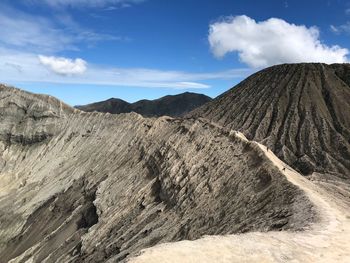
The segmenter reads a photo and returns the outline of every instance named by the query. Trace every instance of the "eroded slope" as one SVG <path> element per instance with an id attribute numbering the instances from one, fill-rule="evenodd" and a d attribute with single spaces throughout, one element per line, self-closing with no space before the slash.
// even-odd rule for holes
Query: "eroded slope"
<path id="1" fill-rule="evenodd" d="M 3 112 L 0 133 L 8 135 L 1 137 L 0 186 L 0 257 L 3 261 L 20 262 L 88 262 L 121 261 L 137 253 L 142 249 L 159 243 L 189 239 L 196 239 L 207 234 L 227 234 L 251 231 L 286 230 L 301 230 L 316 218 L 313 207 L 303 192 L 284 178 L 279 170 L 270 163 L 258 146 L 243 140 L 234 133 L 201 120 L 188 119 L 184 120 L 168 118 L 148 119 L 136 114 L 115 115 L 96 113 L 85 113 L 72 109 L 56 100 L 1 86 L 0 91 L 0 107 L 7 110 Z M 39 113 L 49 117 L 32 117 L 37 108 Z M 21 106 L 12 108 L 13 102 Z M 45 134 L 39 138 L 32 135 Z M 18 137 L 23 139 L 8 140 Z"/>
<path id="2" fill-rule="evenodd" d="M 137 257 L 130 260 L 130 263 L 183 263 L 200 262 L 205 263 L 218 262 L 222 263 L 241 262 L 306 262 L 310 263 L 319 262 L 334 262 L 345 263 L 350 261 L 350 215 L 349 208 L 350 200 L 345 196 L 339 197 L 333 192 L 320 187 L 307 179 L 276 157 L 271 151 L 267 151 L 266 146 L 257 143 L 274 165 L 280 169 L 286 178 L 292 183 L 301 189 L 309 198 L 313 203 L 320 216 L 320 220 L 305 231 L 295 232 L 288 232 L 284 231 L 263 233 L 255 232 L 238 235 L 216 236 L 210 236 L 194 241 L 184 241 L 159 245 L 145 250 Z"/>
<path id="3" fill-rule="evenodd" d="M 309 175 L 315 172 L 324 174 L 318 178 L 341 178 L 349 181 L 350 175 L 350 64 L 327 65 L 323 64 L 286 64 L 268 68 L 257 73 L 248 78 L 235 87 L 191 113 L 190 116 L 201 117 L 214 121 L 225 127 L 243 132 L 248 139 L 257 141 L 268 146 L 284 161 L 305 175 Z"/>

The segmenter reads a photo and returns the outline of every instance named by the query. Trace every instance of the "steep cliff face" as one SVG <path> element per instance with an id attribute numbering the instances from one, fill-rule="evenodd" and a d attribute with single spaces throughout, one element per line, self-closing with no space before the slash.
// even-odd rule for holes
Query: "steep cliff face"
<path id="1" fill-rule="evenodd" d="M 202 94 L 186 92 L 181 94 L 175 95 L 170 95 L 154 100 L 141 100 L 134 103 L 129 103 L 120 99 L 112 98 L 108 100 L 91 104 L 75 107 L 83 111 L 90 112 L 96 111 L 100 112 L 117 114 L 135 112 L 140 114 L 145 117 L 155 117 L 166 116 L 179 117 L 208 102 L 211 101 L 211 98 Z"/>
<path id="2" fill-rule="evenodd" d="M 65 115 L 73 112 L 74 110 L 68 106 L 53 97 L 42 95 L 37 95 L 23 92 L 19 90 L 0 85 L 0 98 L 1 102 L 0 109 L 0 140 L 7 146 L 15 143 L 25 145 L 40 142 L 52 137 L 60 131 L 60 127 Z"/>
<path id="3" fill-rule="evenodd" d="M 189 114 L 193 117 L 203 117 L 218 123 L 228 128 L 238 130 L 244 133 L 249 139 L 259 141 L 268 146 L 282 159 L 305 175 L 309 175 L 314 172 L 323 173 L 321 177 L 350 179 L 350 64 L 327 65 L 323 64 L 285 64 L 263 70 L 253 75 L 219 97 Z"/>
<path id="4" fill-rule="evenodd" d="M 0 256 L 2 262 L 89 262 L 122 261 L 144 249 L 159 243 L 187 239 L 196 239 L 207 234 L 225 234 L 251 231 L 286 230 L 302 229 L 317 218 L 312 205 L 300 189 L 290 183 L 283 175 L 266 157 L 258 146 L 242 139 L 235 133 L 212 124 L 202 119 L 144 118 L 136 113 L 115 115 L 98 113 L 86 113 L 73 109 L 50 97 L 30 94 L 16 89 L 0 86 L 1 123 L 0 130 Z"/>

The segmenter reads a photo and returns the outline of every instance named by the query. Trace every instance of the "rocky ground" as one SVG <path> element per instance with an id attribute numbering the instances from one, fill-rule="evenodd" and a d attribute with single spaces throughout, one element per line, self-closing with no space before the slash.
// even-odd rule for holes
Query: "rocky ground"
<path id="1" fill-rule="evenodd" d="M 87 113 L 70 107 L 50 96 L 36 95 L 0 84 L 0 262 L 144 262 L 275 262 L 349 262 L 350 208 L 350 118 L 350 69 L 348 65 L 298 64 L 277 66 L 262 71 L 250 77 L 236 87 L 183 118 L 146 118 L 136 113 L 120 114 Z"/>
<path id="2" fill-rule="evenodd" d="M 302 230 L 320 218 L 305 193 L 288 181 L 263 153 L 258 145 L 245 140 L 234 132 L 224 129 L 202 119 L 146 118 L 134 113 L 117 115 L 97 113 L 86 113 L 76 110 L 49 96 L 36 95 L 1 85 L 0 90 L 0 211 L 0 257 L 3 262 L 112 262 L 124 261 L 138 254 L 140 250 L 160 243 L 196 239 L 206 235 L 221 235 L 253 231 Z"/>
<path id="3" fill-rule="evenodd" d="M 350 252 L 349 248 L 350 238 L 350 201 L 349 196 L 340 198 L 334 192 L 325 190 L 307 179 L 283 162 L 263 145 L 256 143 L 265 153 L 270 160 L 283 174 L 290 182 L 301 189 L 314 204 L 321 219 L 320 221 L 314 224 L 304 231 L 298 232 L 277 232 L 273 231 L 266 233 L 256 232 L 238 235 L 214 236 L 210 236 L 194 241 L 185 241 L 168 244 L 159 245 L 149 249 L 142 251 L 141 255 L 129 261 L 132 263 L 155 263 L 160 262 L 164 263 L 217 262 L 309 262 L 350 262 Z"/>

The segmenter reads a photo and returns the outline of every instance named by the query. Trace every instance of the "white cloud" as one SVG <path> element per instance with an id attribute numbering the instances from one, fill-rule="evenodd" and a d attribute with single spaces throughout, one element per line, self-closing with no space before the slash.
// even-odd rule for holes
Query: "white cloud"
<path id="1" fill-rule="evenodd" d="M 339 31 L 338 27 L 334 26 L 335 25 L 330 25 L 330 30 L 334 33 L 339 33 Z"/>
<path id="2" fill-rule="evenodd" d="M 79 50 L 79 45 L 92 46 L 98 42 L 107 41 L 121 41 L 128 40 L 128 38 L 93 31 L 82 27 L 77 23 L 68 15 L 57 15 L 49 19 L 39 16 L 29 15 L 17 10 L 16 10 L 0 5 L 0 26 L 1 30 L 0 39 L 0 46 L 5 47 L 18 49 L 24 51 L 51 53 L 58 52 L 64 50 Z"/>
<path id="3" fill-rule="evenodd" d="M 297 25 L 288 23 L 282 19 L 272 18 L 261 22 L 257 22 L 252 18 L 243 15 L 243 16 L 230 17 L 210 25 L 209 35 L 208 39 L 212 50 L 215 56 L 219 58 L 224 56 L 228 53 L 237 52 L 241 61 L 252 67 L 263 67 L 276 64 L 287 63 L 310 62 L 337 63 L 348 62 L 347 56 L 349 52 L 346 48 L 342 48 L 338 46 L 328 46 L 322 43 L 319 37 L 319 30 L 315 27 L 307 27 L 303 25 Z"/>
<path id="4" fill-rule="evenodd" d="M 44 51 L 50 51 L 54 48 L 56 50 L 68 49 L 72 48 L 73 39 L 69 36 L 63 33 L 63 31 L 55 27 L 50 21 L 43 17 L 27 15 L 7 8 L 1 7 L 0 10 L 0 26 L 1 30 L 0 39 L 0 44 L 4 46 L 14 47 L 29 50 L 37 49 Z"/>
<path id="5" fill-rule="evenodd" d="M 130 6 L 131 4 L 135 4 L 140 3 L 146 1 L 144 0 L 43 0 L 45 1 L 34 0 L 34 1 L 42 3 L 43 2 L 53 7 L 104 7 L 110 5 L 115 5 L 123 7 Z M 33 2 L 33 0 L 25 0 L 28 2 Z"/>
<path id="6" fill-rule="evenodd" d="M 211 87 L 206 81 L 217 79 L 227 79 L 232 80 L 245 77 L 251 74 L 253 70 L 245 69 L 235 69 L 218 72 L 210 72 L 198 73 L 140 68 L 129 68 L 103 67 L 89 63 L 83 74 L 68 74 L 69 70 L 73 66 L 63 69 L 55 64 L 56 58 L 45 60 L 46 67 L 43 65 L 36 54 L 6 49 L 0 47 L 0 83 L 15 84 L 21 82 L 31 82 L 35 83 L 40 82 L 68 84 L 102 85 L 126 87 L 131 86 L 137 87 L 158 88 L 191 89 L 201 88 L 200 89 Z M 70 64 L 75 64 L 76 60 L 69 60 Z M 76 68 L 72 71 L 80 72 Z"/>
<path id="7" fill-rule="evenodd" d="M 194 89 L 210 88 L 208 81 L 216 79 L 230 79 L 243 78 L 252 72 L 246 69 L 235 69 L 218 72 L 212 72 L 196 73 L 177 71 L 140 68 L 120 68 L 108 66 L 104 67 L 86 62 L 82 57 L 77 59 L 59 57 L 60 51 L 73 50 L 78 51 L 81 44 L 90 45 L 100 41 L 129 40 L 125 38 L 92 31 L 81 27 L 72 17 L 65 12 L 57 14 L 49 18 L 26 14 L 20 11 L 4 6 L 0 4 L 0 82 L 12 83 L 29 82 L 37 83 L 42 82 L 51 83 L 118 86 L 125 87 L 130 86 L 156 88 Z M 118 8 L 142 1 L 119 1 L 88 1 L 90 6 L 110 6 L 116 3 Z M 82 0 L 72 1 L 53 1 L 49 1 L 62 5 L 78 5 L 87 2 Z"/>
<path id="8" fill-rule="evenodd" d="M 199 88 L 209 88 L 210 86 L 205 84 L 193 82 L 188 82 L 182 81 L 184 82 L 180 82 L 176 83 L 180 86 L 178 87 L 188 88 L 186 87 Z"/>
<path id="9" fill-rule="evenodd" d="M 337 34 L 344 33 L 350 34 L 350 22 L 348 22 L 342 25 L 338 26 L 331 25 L 330 27 L 331 31 Z"/>
<path id="10" fill-rule="evenodd" d="M 87 69 L 87 62 L 82 59 L 78 58 L 74 60 L 66 58 L 61 57 L 47 56 L 39 55 L 39 59 L 40 63 L 47 67 L 53 72 L 60 75 L 79 75 L 84 73 Z"/>
<path id="11" fill-rule="evenodd" d="M 82 28 L 71 16 L 66 13 L 57 14 L 49 19 L 44 17 L 28 15 L 20 11 L 4 7 L 0 5 L 0 82 L 14 83 L 23 82 L 41 82 L 75 84 L 109 85 L 113 86 L 160 87 L 181 89 L 188 88 L 209 88 L 205 80 L 220 79 L 232 79 L 248 75 L 247 71 L 239 69 L 219 72 L 197 73 L 140 68 L 130 68 L 104 67 L 85 62 L 83 59 L 62 58 L 57 55 L 60 51 L 71 50 L 79 50 L 80 44 L 92 45 L 100 41 L 127 40 L 127 38 L 121 38 L 102 33 L 98 33 Z"/>
<path id="12" fill-rule="evenodd" d="M 348 8 L 345 10 L 345 14 L 350 15 L 350 8 Z"/>

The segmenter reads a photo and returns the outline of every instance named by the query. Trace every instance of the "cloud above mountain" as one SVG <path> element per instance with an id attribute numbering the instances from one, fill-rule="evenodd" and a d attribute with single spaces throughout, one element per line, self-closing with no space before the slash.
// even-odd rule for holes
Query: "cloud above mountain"
<path id="1" fill-rule="evenodd" d="M 0 78 L 2 82 L 12 83 L 17 82 L 43 82 L 72 84 L 120 86 L 125 87 L 131 86 L 140 87 L 185 89 L 209 88 L 207 81 L 240 78 L 247 76 L 251 72 L 246 69 L 234 69 L 210 72 L 188 72 L 149 68 L 130 68 L 96 64 L 91 61 L 87 62 L 83 50 L 108 41 L 127 42 L 126 38 L 87 28 L 81 25 L 68 14 L 64 12 L 51 17 L 28 14 L 10 7 L 4 7 L 0 9 L 0 27 L 3 28 L 0 38 Z M 71 53 L 66 57 L 65 52 Z"/>
<path id="2" fill-rule="evenodd" d="M 349 54 L 349 50 L 336 45 L 332 46 L 328 46 L 320 41 L 320 33 L 318 27 L 307 27 L 303 25 L 299 25 L 291 24 L 281 19 L 275 18 L 271 18 L 265 21 L 258 22 L 248 16 L 242 15 L 243 16 L 228 17 L 210 25 L 208 40 L 212 51 L 215 56 L 219 58 L 223 57 L 229 53 L 238 53 L 239 59 L 244 63 L 254 68 L 267 66 L 284 63 L 312 62 L 335 63 L 343 63 L 348 61 L 347 55 Z"/>
<path id="3" fill-rule="evenodd" d="M 89 63 L 80 58 L 69 58 L 53 56 L 38 55 L 31 53 L 14 50 L 5 49 L 0 47 L 0 77 L 2 82 L 8 83 L 21 82 L 74 84 L 85 85 L 98 85 L 128 87 L 162 88 L 183 89 L 203 89 L 211 87 L 205 82 L 218 79 L 235 79 L 245 77 L 253 72 L 251 70 L 238 68 L 229 70 L 214 72 L 189 72 L 142 68 L 132 68 L 105 66 Z"/>
<path id="4" fill-rule="evenodd" d="M 39 55 L 39 60 L 41 64 L 45 66 L 53 72 L 60 75 L 80 75 L 84 73 L 87 69 L 87 62 L 80 58 L 72 59 L 61 57 L 47 56 Z"/>

